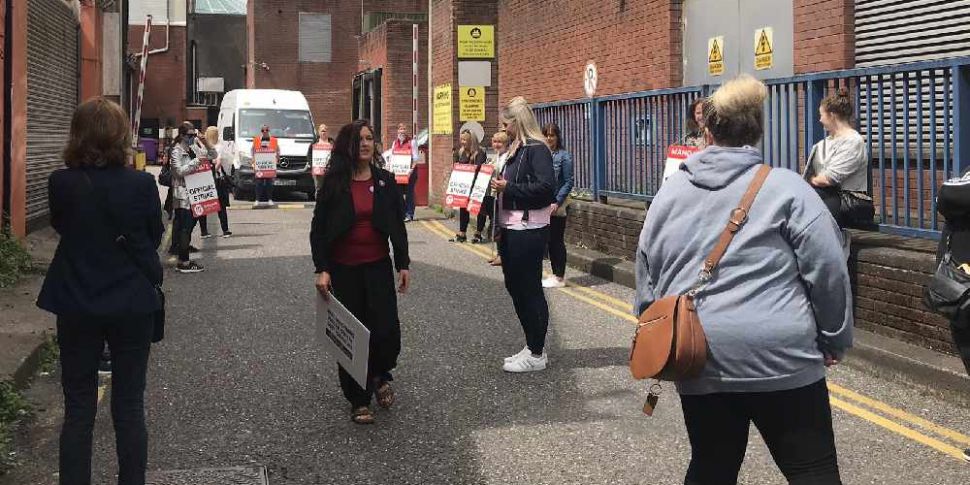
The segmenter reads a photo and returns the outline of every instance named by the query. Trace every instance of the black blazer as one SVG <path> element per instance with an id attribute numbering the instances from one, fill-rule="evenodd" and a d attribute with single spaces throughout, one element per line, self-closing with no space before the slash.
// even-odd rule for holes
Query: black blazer
<path id="1" fill-rule="evenodd" d="M 330 271 L 330 256 L 333 244 L 349 232 L 355 222 L 355 212 L 352 197 L 349 190 L 339 194 L 325 194 L 322 186 L 317 195 L 317 199 L 311 226 L 310 243 L 316 273 Z M 393 247 L 394 263 L 397 271 L 409 269 L 408 239 L 404 221 L 403 198 L 392 173 L 372 165 L 374 192 L 374 207 L 372 224 L 379 233 L 388 237 Z"/>
<path id="2" fill-rule="evenodd" d="M 545 144 L 535 141 L 531 141 L 526 145 L 519 148 L 516 152 L 507 162 L 504 168 L 503 175 L 508 183 L 502 195 L 503 199 L 503 207 L 507 210 L 533 210 L 547 207 L 556 201 L 555 194 L 558 187 L 554 171 L 551 152 Z"/>
<path id="3" fill-rule="evenodd" d="M 158 189 L 152 175 L 127 168 L 102 169 L 60 169 L 51 174 L 48 183 L 51 223 L 60 236 L 60 241 L 46 276 L 37 304 L 40 308 L 59 315 L 113 316 L 151 313 L 162 307 L 153 285 L 162 283 L 163 274 L 157 251 L 164 231 Z M 120 232 L 126 237 L 128 250 L 115 241 Z M 102 205 L 112 212 L 113 219 L 100 211 Z"/>

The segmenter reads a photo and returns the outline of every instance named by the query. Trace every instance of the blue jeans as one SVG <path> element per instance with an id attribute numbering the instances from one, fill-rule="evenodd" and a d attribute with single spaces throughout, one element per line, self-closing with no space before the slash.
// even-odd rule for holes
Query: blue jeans
<path id="1" fill-rule="evenodd" d="M 274 181 L 276 179 L 269 178 L 265 179 L 255 179 L 255 190 L 256 200 L 259 202 L 268 202 L 272 200 Z"/>
<path id="2" fill-rule="evenodd" d="M 418 178 L 416 167 L 411 172 L 406 190 L 405 201 L 405 216 L 411 219 L 414 218 L 416 206 L 415 195 L 415 189 Z"/>
<path id="3" fill-rule="evenodd" d="M 112 357 L 111 413 L 115 429 L 120 485 L 141 485 L 145 483 L 148 437 L 144 412 L 144 395 L 149 354 L 154 322 L 151 314 L 117 317 L 73 317 L 59 316 L 57 320 L 57 332 L 62 374 L 61 378 L 65 403 L 64 420 L 60 435 L 59 474 L 61 485 L 87 485 L 91 483 L 91 466 L 93 434 L 97 410 L 98 364 L 106 340 Z"/>

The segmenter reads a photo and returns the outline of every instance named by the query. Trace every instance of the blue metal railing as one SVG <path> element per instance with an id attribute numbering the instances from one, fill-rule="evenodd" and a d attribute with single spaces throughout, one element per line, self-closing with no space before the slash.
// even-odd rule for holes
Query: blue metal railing
<path id="1" fill-rule="evenodd" d="M 765 133 L 760 147 L 768 164 L 801 172 L 812 146 L 826 136 L 817 117 L 822 98 L 844 87 L 855 101 L 858 131 L 868 140 L 867 149 L 870 162 L 870 186 L 881 231 L 919 237 L 938 238 L 941 223 L 936 214 L 935 197 L 941 182 L 970 167 L 970 56 L 936 61 L 818 73 L 766 81 L 769 95 L 765 102 Z M 598 199 L 608 197 L 650 201 L 659 189 L 667 147 L 683 138 L 689 104 L 697 97 L 713 91 L 714 86 L 697 86 L 536 105 L 534 109 L 541 124 L 554 121 L 562 127 L 564 142 L 576 160 L 576 187 Z"/>

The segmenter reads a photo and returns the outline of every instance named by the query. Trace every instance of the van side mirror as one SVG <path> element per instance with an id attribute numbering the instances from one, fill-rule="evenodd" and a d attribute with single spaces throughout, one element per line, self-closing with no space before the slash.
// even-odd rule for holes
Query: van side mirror
<path id="1" fill-rule="evenodd" d="M 234 141 L 235 139 L 235 135 L 233 127 L 225 127 L 223 130 L 223 140 L 226 141 Z"/>

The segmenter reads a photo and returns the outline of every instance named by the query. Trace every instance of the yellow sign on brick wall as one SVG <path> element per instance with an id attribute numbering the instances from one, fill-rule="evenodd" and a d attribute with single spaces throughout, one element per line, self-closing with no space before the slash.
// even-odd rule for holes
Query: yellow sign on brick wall
<path id="1" fill-rule="evenodd" d="M 459 121 L 485 121 L 485 87 L 471 87 L 463 86 L 460 88 L 459 103 Z"/>
<path id="2" fill-rule="evenodd" d="M 491 59 L 495 57 L 494 33 L 494 25 L 458 25 L 458 58 L 470 58 Z"/>
<path id="3" fill-rule="evenodd" d="M 436 135 L 450 135 L 453 133 L 452 112 L 452 90 L 451 83 L 434 87 L 432 133 Z"/>

